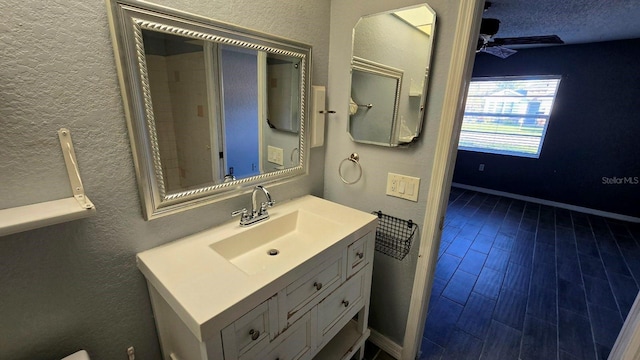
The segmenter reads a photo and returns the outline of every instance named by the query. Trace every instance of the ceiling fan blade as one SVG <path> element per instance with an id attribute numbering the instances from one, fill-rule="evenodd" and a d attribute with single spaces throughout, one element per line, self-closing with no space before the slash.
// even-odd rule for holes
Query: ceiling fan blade
<path id="1" fill-rule="evenodd" d="M 491 47 L 484 47 L 479 51 L 481 52 L 485 52 L 487 53 L 501 58 L 504 59 L 518 52 L 515 50 L 500 46 L 493 46 Z"/>
<path id="2" fill-rule="evenodd" d="M 522 45 L 545 44 L 565 44 L 557 35 L 547 35 L 545 36 L 534 36 L 520 37 L 498 38 L 493 38 L 492 44 L 487 44 L 490 46 L 499 46 Z"/>

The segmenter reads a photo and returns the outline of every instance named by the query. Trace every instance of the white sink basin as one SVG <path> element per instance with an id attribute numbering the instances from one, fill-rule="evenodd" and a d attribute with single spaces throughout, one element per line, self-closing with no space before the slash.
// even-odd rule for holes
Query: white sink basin
<path id="1" fill-rule="evenodd" d="M 138 266 L 150 284 L 171 306 L 194 334 L 201 340 L 220 335 L 218 325 L 238 315 L 227 311 L 253 295 L 271 296 L 273 289 L 281 289 L 301 275 L 293 271 L 321 253 L 333 254 L 344 246 L 375 230 L 377 219 L 374 215 L 311 196 L 305 196 L 281 203 L 268 210 L 272 218 L 248 227 L 240 227 L 236 218 L 221 225 L 138 254 Z M 278 249 L 278 255 L 270 256 L 267 252 L 272 249 Z"/>
<path id="2" fill-rule="evenodd" d="M 247 274 L 252 275 L 274 268 L 287 267 L 300 263 L 314 253 L 308 250 L 312 249 L 324 239 L 332 237 L 340 230 L 340 224 L 325 217 L 305 210 L 296 210 L 279 217 L 270 219 L 252 226 L 243 232 L 218 241 L 209 246 L 215 251 L 235 266 Z"/>

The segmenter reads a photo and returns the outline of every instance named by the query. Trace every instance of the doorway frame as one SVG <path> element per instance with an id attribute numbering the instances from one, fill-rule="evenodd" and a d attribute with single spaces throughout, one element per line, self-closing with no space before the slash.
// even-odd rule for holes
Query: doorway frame
<path id="1" fill-rule="evenodd" d="M 445 91 L 445 99 L 436 144 L 436 151 L 429 184 L 425 215 L 420 240 L 418 257 L 400 360 L 413 360 L 417 358 L 425 325 L 442 229 L 457 153 L 457 148 L 468 86 L 471 79 L 479 30 L 484 6 L 484 0 L 461 0 L 460 7 L 456 21 L 457 27 L 454 36 L 452 58 Z"/>
<path id="2" fill-rule="evenodd" d="M 442 231 L 457 153 L 457 148 L 465 105 L 468 86 L 470 82 L 475 58 L 475 50 L 477 38 L 474 34 L 478 34 L 484 6 L 484 0 L 461 0 L 457 21 L 458 26 L 454 38 L 451 66 L 445 91 L 445 99 L 436 144 L 436 150 L 428 192 L 425 216 L 419 246 L 419 251 L 403 345 L 401 351 L 400 360 L 416 360 L 419 352 L 424 331 Z M 611 351 L 608 359 L 625 360 L 640 360 L 640 292 L 636 298 Z"/>

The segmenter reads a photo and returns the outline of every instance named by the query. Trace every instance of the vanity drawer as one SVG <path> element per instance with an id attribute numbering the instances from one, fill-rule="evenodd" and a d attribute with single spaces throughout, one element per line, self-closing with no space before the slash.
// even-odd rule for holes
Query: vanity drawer
<path id="1" fill-rule="evenodd" d="M 283 334 L 288 334 L 284 341 L 266 356 L 262 356 L 261 354 L 257 354 L 256 359 L 275 360 L 296 360 L 309 359 L 311 355 L 312 345 L 311 319 L 310 314 L 308 312 L 303 316 Z"/>
<path id="2" fill-rule="evenodd" d="M 342 255 L 337 258 L 332 259 L 324 263 L 315 269 L 309 272 L 291 284 L 286 289 L 286 294 L 287 324 L 291 324 L 302 314 L 308 310 L 304 306 L 309 304 L 311 300 L 328 293 L 338 287 L 345 277 L 344 274 L 344 260 Z"/>
<path id="3" fill-rule="evenodd" d="M 365 273 L 361 272 L 346 282 L 339 288 L 318 304 L 318 326 L 319 336 L 322 337 L 334 326 L 340 323 L 344 316 L 351 312 L 357 307 L 361 307 L 365 292 Z"/>
<path id="4" fill-rule="evenodd" d="M 277 304 L 276 297 L 273 297 L 258 306 L 241 317 L 232 324 L 222 330 L 222 338 L 225 360 L 245 358 L 242 356 L 249 351 L 253 352 L 263 350 L 267 347 L 277 334 Z"/>
<path id="5" fill-rule="evenodd" d="M 367 243 L 369 236 L 364 236 L 357 240 L 350 245 L 349 245 L 347 253 L 348 258 L 347 261 L 347 278 L 351 277 L 354 274 L 364 267 L 369 261 L 369 257 Z"/>

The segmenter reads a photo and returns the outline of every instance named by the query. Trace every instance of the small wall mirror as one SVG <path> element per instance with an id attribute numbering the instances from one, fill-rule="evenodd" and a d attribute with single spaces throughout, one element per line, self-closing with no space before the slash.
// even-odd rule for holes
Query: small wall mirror
<path id="1" fill-rule="evenodd" d="M 147 219 L 208 203 L 246 187 L 305 174 L 307 168 L 305 142 L 305 101 L 309 79 L 310 46 L 151 4 L 130 0 L 110 1 L 110 20 L 140 191 Z"/>
<path id="2" fill-rule="evenodd" d="M 420 134 L 426 111 L 425 107 L 436 17 L 434 11 L 426 4 L 367 16 L 360 19 L 353 31 L 353 48 L 348 131 L 353 141 L 391 147 L 407 145 L 417 140 Z"/>

